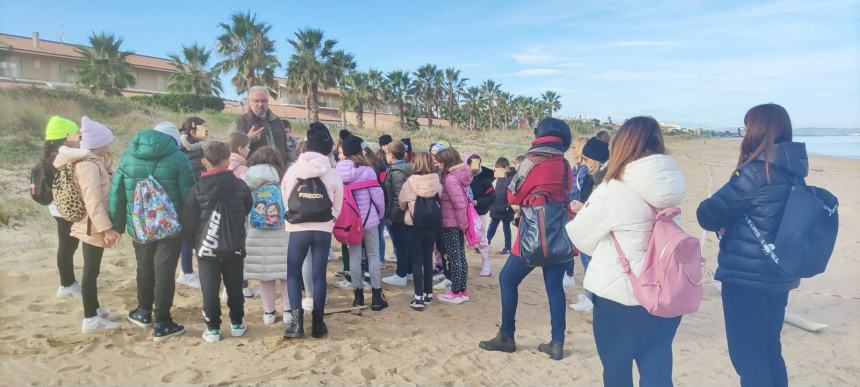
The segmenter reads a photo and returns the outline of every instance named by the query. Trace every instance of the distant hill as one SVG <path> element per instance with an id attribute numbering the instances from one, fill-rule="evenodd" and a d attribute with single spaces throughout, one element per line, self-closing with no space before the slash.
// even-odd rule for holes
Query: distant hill
<path id="1" fill-rule="evenodd" d="M 806 127 L 802 128 L 793 128 L 793 135 L 806 136 L 830 136 L 855 135 L 860 135 L 860 128 L 823 128 Z"/>

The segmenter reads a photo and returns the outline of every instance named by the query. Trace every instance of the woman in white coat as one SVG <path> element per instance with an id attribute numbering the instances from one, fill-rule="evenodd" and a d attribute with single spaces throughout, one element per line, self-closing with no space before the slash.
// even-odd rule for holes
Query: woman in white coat
<path id="1" fill-rule="evenodd" d="M 678 206 L 687 194 L 686 184 L 676 161 L 666 153 L 659 125 L 652 117 L 635 117 L 626 121 L 613 140 L 607 174 L 604 181 L 593 193 L 567 228 L 572 241 L 581 250 L 592 257 L 585 279 L 584 287 L 593 294 L 594 309 L 593 330 L 598 353 L 604 368 L 604 386 L 633 386 L 632 363 L 636 361 L 640 377 L 640 386 L 672 386 L 672 343 L 681 318 L 664 318 L 650 315 L 637 301 L 633 294 L 631 284 L 619 261 L 619 255 L 612 240 L 613 233 L 630 262 L 633 275 L 640 275 L 643 269 L 644 257 L 654 224 L 657 210 Z"/>

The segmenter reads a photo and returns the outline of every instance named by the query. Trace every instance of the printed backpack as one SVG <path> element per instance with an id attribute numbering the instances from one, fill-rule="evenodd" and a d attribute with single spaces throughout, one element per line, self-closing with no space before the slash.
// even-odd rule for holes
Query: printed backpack
<path id="1" fill-rule="evenodd" d="M 439 194 L 432 197 L 417 197 L 414 206 L 414 210 L 412 215 L 413 227 L 423 230 L 433 230 L 441 228 L 442 221 L 442 217 Z"/>
<path id="2" fill-rule="evenodd" d="M 333 219 L 332 210 L 333 206 L 325 185 L 319 177 L 304 179 L 298 179 L 287 201 L 288 210 L 286 218 L 289 223 L 296 224 L 311 222 L 327 222 Z"/>
<path id="3" fill-rule="evenodd" d="M 376 187 L 380 187 L 378 181 L 374 179 L 369 180 L 359 181 L 344 185 L 344 200 L 341 212 L 335 222 L 333 232 L 335 239 L 344 244 L 349 245 L 356 245 L 361 244 L 364 236 L 365 226 L 370 216 L 370 212 L 375 210 L 373 201 L 371 200 L 370 207 L 363 220 L 360 211 L 353 192 L 362 189 L 370 189 Z"/>
<path id="4" fill-rule="evenodd" d="M 52 184 L 52 193 L 55 204 L 62 217 L 69 222 L 76 222 L 85 218 L 87 214 L 80 189 L 74 181 L 74 167 L 77 163 L 76 162 L 67 164 L 58 169 Z"/>
<path id="5" fill-rule="evenodd" d="M 257 229 L 277 230 L 284 224 L 286 213 L 280 188 L 277 184 L 267 184 L 259 187 L 252 192 L 252 199 L 253 205 L 249 217 L 250 226 Z"/>
<path id="6" fill-rule="evenodd" d="M 171 199 L 166 191 L 153 175 L 157 167 L 157 163 L 147 178 L 138 180 L 133 191 L 133 199 L 131 216 L 135 240 L 141 243 L 147 243 L 168 238 L 177 235 L 181 230 L 181 225 L 176 211 Z M 124 176 L 130 176 L 123 172 Z"/>
<path id="7" fill-rule="evenodd" d="M 49 176 L 49 167 L 40 162 L 32 168 L 30 175 L 30 195 L 33 200 L 42 205 L 48 205 L 53 201 L 51 176 Z"/>
<path id="8" fill-rule="evenodd" d="M 704 261 L 698 239 L 684 232 L 674 220 L 680 213 L 679 208 L 668 208 L 657 212 L 652 234 L 643 258 L 644 262 L 642 273 L 637 277 L 631 272 L 630 263 L 613 232 L 611 237 L 619 255 L 620 262 L 632 285 L 634 298 L 652 315 L 667 318 L 672 318 L 697 311 L 703 295 L 702 281 L 703 277 L 702 268 Z"/>

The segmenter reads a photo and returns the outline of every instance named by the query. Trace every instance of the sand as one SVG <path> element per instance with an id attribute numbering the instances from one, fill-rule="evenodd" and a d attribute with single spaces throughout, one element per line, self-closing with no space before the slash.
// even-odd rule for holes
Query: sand
<path id="1" fill-rule="evenodd" d="M 3 228 L 0 238 L 0 385 L 133 384 L 327 384 L 568 385 L 600 385 L 602 369 L 594 347 L 590 314 L 567 309 L 566 358 L 555 363 L 535 349 L 538 344 L 549 337 L 549 315 L 541 273 L 533 273 L 521 286 L 517 337 L 518 352 L 510 354 L 484 352 L 477 347 L 478 341 L 494 336 L 499 320 L 500 306 L 497 274 L 507 257 L 492 255 L 493 277 L 479 278 L 480 258 L 473 252 L 469 253 L 471 302 L 458 306 L 435 304 L 422 313 L 407 307 L 412 288 L 385 287 L 391 307 L 383 312 L 365 312 L 361 317 L 342 313 L 328 317 L 329 336 L 324 339 L 281 340 L 282 324 L 263 326 L 260 299 L 245 303 L 249 333 L 243 338 L 226 337 L 218 344 L 203 343 L 200 290 L 178 286 L 172 315 L 188 329 L 185 335 L 160 344 L 151 341 L 151 331 L 124 324 L 121 331 L 111 334 L 84 335 L 79 332 L 82 314 L 81 301 L 55 298 L 58 281 L 54 256 L 56 243 L 54 223 L 45 210 L 37 217 L 13 229 Z M 826 273 L 804 282 L 790 297 L 789 310 L 830 326 L 816 335 L 788 325 L 783 330 L 783 351 L 792 385 L 857 385 L 860 377 L 860 301 L 808 294 L 813 291 L 860 297 L 858 258 L 858 206 L 860 199 L 860 161 L 813 156 L 809 183 L 826 187 L 841 199 L 841 227 L 838 245 Z M 684 318 L 674 343 L 674 379 L 677 386 L 737 386 L 738 380 L 728 358 L 719 293 L 708 282 L 700 312 Z M 695 235 L 701 235 L 693 214 L 698 203 L 726 180 L 733 168 L 739 141 L 729 140 L 675 140 L 669 148 L 681 164 L 691 190 L 682 208 L 684 227 Z M 99 280 L 101 305 L 125 312 L 136 305 L 135 261 L 127 235 L 120 247 L 106 251 Z M 25 185 L 25 173 L 5 170 L 1 175 L 5 192 Z M 349 305 L 353 292 L 329 287 L 330 309 Z M 704 243 L 710 267 L 715 267 L 716 246 L 714 236 L 708 235 Z M 574 302 L 581 287 L 567 289 L 568 302 Z M 340 264 L 329 265 L 329 283 L 337 279 L 333 274 Z M 79 279 L 81 260 L 79 251 L 75 261 Z M 497 251 L 502 239 L 500 231 L 492 250 Z M 577 283 L 582 284 L 581 270 L 577 262 Z M 392 264 L 387 263 L 384 275 L 394 272 Z"/>

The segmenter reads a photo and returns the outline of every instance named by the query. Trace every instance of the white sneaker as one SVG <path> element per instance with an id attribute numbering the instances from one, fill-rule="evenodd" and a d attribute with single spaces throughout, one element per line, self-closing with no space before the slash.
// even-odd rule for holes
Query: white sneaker
<path id="1" fill-rule="evenodd" d="M 351 281 L 347 280 L 348 279 L 345 279 L 338 281 L 333 284 L 336 288 L 348 290 L 352 289 L 352 286 Z"/>
<path id="2" fill-rule="evenodd" d="M 290 312 L 289 311 L 285 311 L 283 314 L 283 320 L 282 320 L 285 325 L 289 325 L 292 321 L 292 316 Z"/>
<path id="3" fill-rule="evenodd" d="M 114 309 L 110 309 L 98 308 L 97 311 L 97 315 L 103 319 L 110 321 L 117 321 L 122 317 L 119 312 Z"/>
<path id="4" fill-rule="evenodd" d="M 578 302 L 574 304 L 570 304 L 569 307 L 572 309 L 579 311 L 592 312 L 593 310 L 593 304 L 590 298 L 583 294 L 578 294 Z"/>
<path id="5" fill-rule="evenodd" d="M 244 336 L 248 329 L 246 324 L 242 323 L 243 324 L 232 324 L 231 327 L 231 336 L 234 337 L 239 337 Z"/>
<path id="6" fill-rule="evenodd" d="M 435 290 L 447 290 L 451 288 L 452 282 L 451 281 L 447 279 L 443 279 L 442 281 L 433 286 L 434 291 Z"/>
<path id="7" fill-rule="evenodd" d="M 67 287 L 59 286 L 55 296 L 58 298 L 66 298 L 81 299 L 82 297 L 81 288 L 80 283 L 76 282 L 71 285 Z"/>
<path id="8" fill-rule="evenodd" d="M 84 318 L 82 324 L 81 332 L 85 334 L 97 333 L 102 332 L 109 332 L 118 330 L 122 327 L 120 324 L 102 318 L 98 316 L 90 318 Z"/>
<path id="9" fill-rule="evenodd" d="M 269 326 L 274 324 L 276 320 L 276 316 L 275 312 L 269 313 L 264 312 L 263 319 L 263 324 Z"/>
<path id="10" fill-rule="evenodd" d="M 302 303 L 302 309 L 306 311 L 313 311 L 313 298 L 309 297 L 305 298 L 303 298 Z"/>
<path id="11" fill-rule="evenodd" d="M 565 274 L 563 281 L 563 287 L 575 287 L 576 285 L 575 277 L 571 276 L 569 276 Z"/>
<path id="12" fill-rule="evenodd" d="M 258 292 L 253 288 L 249 286 L 245 288 L 243 288 L 243 294 L 245 298 L 258 298 L 261 294 Z"/>
<path id="13" fill-rule="evenodd" d="M 383 283 L 395 286 L 406 286 L 407 284 L 407 277 L 402 277 L 398 276 L 396 273 L 392 275 L 387 277 L 382 278 Z"/>
<path id="14" fill-rule="evenodd" d="M 220 331 L 218 330 L 207 330 L 203 332 L 202 337 L 203 340 L 210 343 L 216 343 L 220 341 L 221 337 Z"/>
<path id="15" fill-rule="evenodd" d="M 442 273 L 438 273 L 433 276 L 433 281 L 436 282 L 442 281 L 445 279 L 445 275 Z"/>
<path id="16" fill-rule="evenodd" d="M 195 273 L 182 273 L 176 278 L 176 283 L 184 285 L 193 288 L 199 289 L 200 287 L 199 275 L 195 271 Z"/>
<path id="17" fill-rule="evenodd" d="M 328 256 L 328 261 L 337 261 L 341 260 L 341 257 L 337 256 L 332 249 L 330 252 Z"/>

